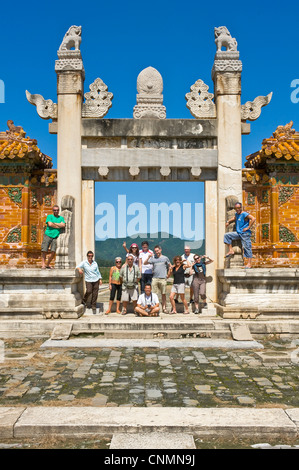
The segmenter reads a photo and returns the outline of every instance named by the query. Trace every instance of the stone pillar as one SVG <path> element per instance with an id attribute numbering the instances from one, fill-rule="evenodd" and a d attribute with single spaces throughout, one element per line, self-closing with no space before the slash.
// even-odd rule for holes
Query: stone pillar
<path id="1" fill-rule="evenodd" d="M 214 302 L 217 301 L 217 278 L 216 273 L 218 254 L 218 225 L 217 202 L 217 181 L 207 181 L 205 183 L 205 254 L 213 260 L 213 263 L 207 265 L 207 286 L 206 284 L 207 292 L 207 299 Z"/>
<path id="2" fill-rule="evenodd" d="M 72 26 L 66 34 L 58 51 L 58 59 L 55 64 L 55 68 L 57 75 L 57 93 L 58 97 L 57 110 L 58 117 L 57 132 L 57 197 L 58 205 L 61 205 L 61 201 L 64 195 L 72 196 L 75 201 L 75 212 L 74 216 L 75 222 L 75 258 L 76 264 L 80 262 L 82 258 L 81 243 L 82 238 L 81 233 L 81 224 L 82 218 L 81 209 L 82 205 L 81 184 L 81 124 L 84 71 L 79 45 L 81 40 L 81 27 Z M 74 46 L 75 50 L 69 49 Z"/>
<path id="3" fill-rule="evenodd" d="M 212 76 L 214 83 L 214 92 L 216 105 L 218 128 L 218 242 L 218 268 L 223 268 L 224 264 L 225 246 L 223 242 L 224 233 L 226 229 L 225 225 L 226 219 L 226 197 L 231 196 L 236 196 L 239 201 L 242 201 L 242 162 L 241 139 L 241 76 L 242 66 L 237 49 L 237 43 L 225 27 L 215 28 L 215 41 L 217 45 L 217 50 L 212 72 Z M 226 50 L 221 50 L 222 46 L 226 47 Z"/>
<path id="4" fill-rule="evenodd" d="M 88 250 L 95 252 L 95 210 L 94 187 L 94 180 L 83 180 L 82 183 L 82 251 L 83 259 L 85 259 Z"/>

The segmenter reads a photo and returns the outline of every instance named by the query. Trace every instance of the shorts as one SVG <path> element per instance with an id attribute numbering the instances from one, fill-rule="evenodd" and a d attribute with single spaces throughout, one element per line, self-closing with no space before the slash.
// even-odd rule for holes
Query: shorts
<path id="1" fill-rule="evenodd" d="M 121 301 L 123 302 L 136 301 L 138 300 L 138 291 L 137 287 L 131 288 L 122 287 L 122 292 Z"/>
<path id="2" fill-rule="evenodd" d="M 152 281 L 152 289 L 154 293 L 159 294 L 159 291 L 162 295 L 166 294 L 167 280 L 168 279 L 160 278 L 153 278 Z"/>
<path id="3" fill-rule="evenodd" d="M 191 285 L 193 281 L 193 275 L 189 275 L 191 276 L 186 277 L 188 276 L 185 276 L 185 286 L 190 287 L 191 287 Z"/>
<path id="4" fill-rule="evenodd" d="M 115 298 L 116 291 L 117 293 L 117 301 L 120 301 L 121 299 L 122 292 L 122 288 L 121 284 L 116 284 L 112 283 L 111 286 L 110 297 L 110 301 L 113 301 Z"/>
<path id="5" fill-rule="evenodd" d="M 173 284 L 171 291 L 172 292 L 178 294 L 184 294 L 185 292 L 185 284 L 183 283 L 179 283 L 181 284 Z"/>
<path id="6" fill-rule="evenodd" d="M 44 252 L 48 252 L 49 247 L 51 252 L 56 252 L 57 246 L 57 238 L 52 238 L 45 234 L 44 234 L 42 243 L 41 247 L 41 251 Z"/>

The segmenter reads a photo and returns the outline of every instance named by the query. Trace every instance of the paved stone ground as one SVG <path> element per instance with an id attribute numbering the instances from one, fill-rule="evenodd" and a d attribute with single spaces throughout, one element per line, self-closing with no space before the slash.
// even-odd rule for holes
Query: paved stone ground
<path id="1" fill-rule="evenodd" d="M 102 407 L 129 406 L 148 407 L 153 406 L 188 407 L 268 407 L 299 407 L 299 368 L 297 351 L 299 347 L 299 341 L 288 339 L 274 339 L 263 342 L 264 349 L 259 351 L 251 350 L 177 349 L 132 348 L 72 349 L 40 349 L 46 338 L 29 339 L 4 339 L 4 357 L 0 358 L 0 406 L 17 406 L 21 405 L 34 406 L 89 406 Z"/>

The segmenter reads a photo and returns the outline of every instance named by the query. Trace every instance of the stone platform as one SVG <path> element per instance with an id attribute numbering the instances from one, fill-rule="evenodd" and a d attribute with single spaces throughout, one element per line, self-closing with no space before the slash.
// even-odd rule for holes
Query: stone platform
<path id="1" fill-rule="evenodd" d="M 251 318 L 273 316 L 280 318 L 299 318 L 299 267 L 297 268 L 256 268 L 248 269 L 234 268 L 217 270 L 217 274 L 219 283 L 219 298 L 217 306 L 217 313 L 224 318 Z"/>
<path id="2" fill-rule="evenodd" d="M 36 319 L 49 318 L 79 318 L 84 312 L 83 306 L 81 302 L 83 291 L 83 277 L 78 274 L 72 269 L 0 269 L 0 319 L 28 319 L 32 318 Z"/>

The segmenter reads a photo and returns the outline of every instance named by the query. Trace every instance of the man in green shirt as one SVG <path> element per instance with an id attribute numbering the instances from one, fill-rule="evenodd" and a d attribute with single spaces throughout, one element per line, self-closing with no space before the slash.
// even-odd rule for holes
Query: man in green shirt
<path id="1" fill-rule="evenodd" d="M 57 239 L 62 229 L 65 228 L 65 221 L 63 217 L 59 215 L 59 208 L 56 204 L 52 209 L 54 214 L 49 214 L 46 219 L 46 223 L 47 227 L 45 231 L 41 247 L 42 257 L 42 269 L 51 269 L 50 264 L 54 257 L 56 252 L 57 246 Z M 46 257 L 50 247 L 50 254 L 46 264 Z"/>

